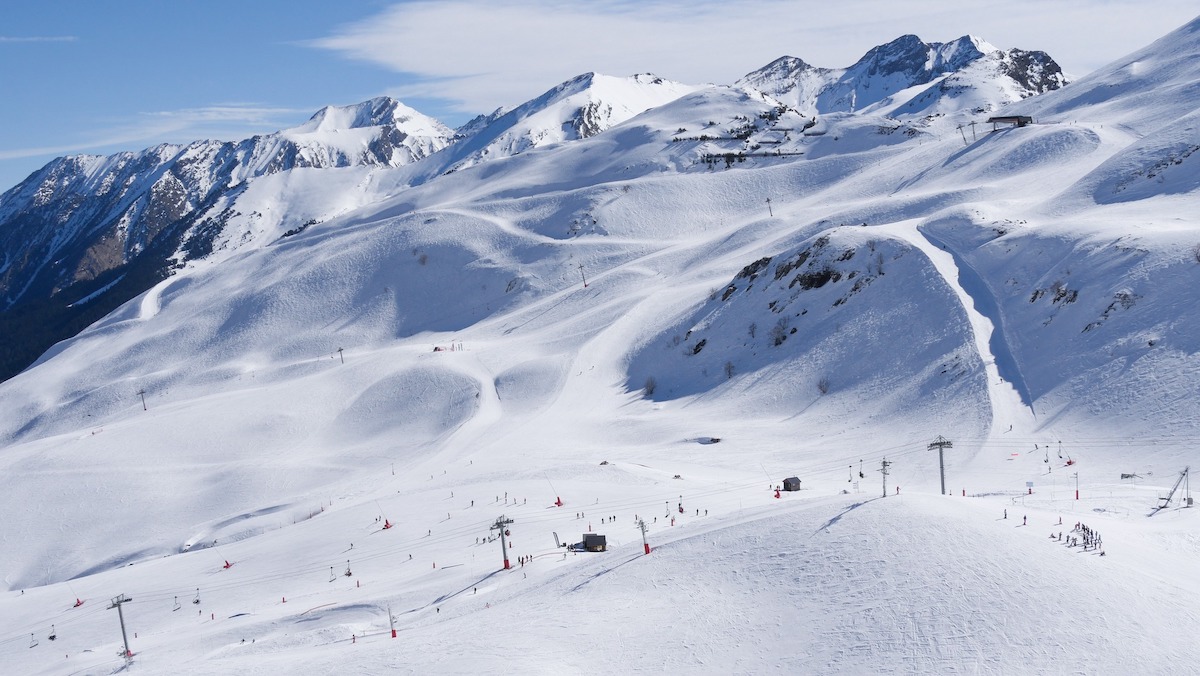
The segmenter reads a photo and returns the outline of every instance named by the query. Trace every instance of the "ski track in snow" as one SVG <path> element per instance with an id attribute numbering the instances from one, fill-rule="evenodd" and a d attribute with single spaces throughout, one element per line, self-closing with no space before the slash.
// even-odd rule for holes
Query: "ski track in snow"
<path id="1" fill-rule="evenodd" d="M 1034 430 L 1036 420 L 1020 370 L 1019 363 L 1009 349 L 1004 335 L 1002 315 L 986 284 L 961 257 L 947 248 L 945 244 L 920 228 L 917 221 L 909 221 L 882 227 L 883 229 L 903 238 L 924 253 L 949 287 L 953 289 L 969 319 L 975 341 L 976 349 L 985 368 L 992 411 L 991 435 L 994 437 L 1012 430 L 1023 434 Z"/>
<path id="2" fill-rule="evenodd" d="M 161 309 L 161 298 L 164 291 L 178 281 L 178 277 L 169 277 L 154 286 L 143 294 L 139 307 L 138 319 L 143 321 L 151 319 L 157 315 Z"/>

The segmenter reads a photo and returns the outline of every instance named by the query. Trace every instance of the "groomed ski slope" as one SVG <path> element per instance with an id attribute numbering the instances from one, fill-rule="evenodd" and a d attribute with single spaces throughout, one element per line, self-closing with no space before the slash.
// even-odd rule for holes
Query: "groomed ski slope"
<path id="1" fill-rule="evenodd" d="M 305 523 L 249 540 L 111 571 L 74 583 L 85 604 L 72 609 L 72 588 L 63 584 L 4 594 L 3 612 L 18 623 L 51 620 L 59 638 L 47 641 L 48 625 L 29 635 L 4 637 L 11 674 L 111 673 L 119 669 L 120 631 L 108 598 L 123 589 L 133 600 L 123 606 L 137 672 L 270 674 L 298 668 L 307 673 L 555 673 L 600 668 L 627 673 L 1062 673 L 1181 673 L 1200 651 L 1189 637 L 1200 612 L 1200 587 L 1193 576 L 1197 511 L 1167 510 L 1146 521 L 1143 496 L 1128 487 L 1093 492 L 1077 503 L 1068 495 L 961 497 L 870 491 L 831 496 L 832 484 L 774 498 L 765 485 L 739 485 L 716 475 L 607 492 L 577 520 L 573 497 L 597 486 L 581 481 L 556 481 L 566 495 L 564 507 L 548 506 L 537 481 L 508 481 L 539 495 L 538 505 L 510 495 L 506 506 L 471 482 L 484 470 L 468 464 L 434 477 L 424 503 L 444 502 L 452 517 L 440 523 L 412 523 L 385 498 L 379 501 L 397 526 L 381 531 L 368 509 L 332 507 Z M 553 545 L 552 532 L 573 540 L 588 524 L 609 537 L 610 552 L 565 555 Z M 500 512 L 512 517 L 513 570 L 500 570 L 499 542 L 474 544 Z M 1103 536 L 1105 556 L 1050 539 L 1081 520 Z M 670 501 L 675 527 L 646 496 L 683 485 L 684 514 Z M 647 518 L 653 552 L 645 557 L 632 516 Z M 395 618 L 396 638 L 389 636 L 388 606 Z M 604 471 L 636 474 L 618 464 Z M 611 524 L 598 523 L 600 514 L 617 517 Z"/>

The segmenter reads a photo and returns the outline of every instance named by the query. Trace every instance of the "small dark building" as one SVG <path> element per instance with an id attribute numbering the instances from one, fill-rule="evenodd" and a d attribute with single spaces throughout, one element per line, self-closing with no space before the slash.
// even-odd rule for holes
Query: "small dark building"
<path id="1" fill-rule="evenodd" d="M 582 543 L 584 551 L 599 552 L 606 551 L 606 536 L 599 534 L 583 534 L 582 539 Z"/>
<path id="2" fill-rule="evenodd" d="M 1018 127 L 1023 127 L 1033 123 L 1032 117 L 1028 116 L 997 116 L 989 118 L 987 122 L 993 124 L 993 131 L 999 125 L 1003 124 Z"/>
<path id="3" fill-rule="evenodd" d="M 784 479 L 783 484 L 783 491 L 797 491 L 801 490 L 801 480 L 796 477 L 789 477 Z"/>

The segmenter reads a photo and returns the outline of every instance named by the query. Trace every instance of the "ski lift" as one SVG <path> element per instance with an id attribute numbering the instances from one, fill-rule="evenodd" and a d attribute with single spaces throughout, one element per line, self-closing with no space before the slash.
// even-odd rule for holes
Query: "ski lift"
<path id="1" fill-rule="evenodd" d="M 344 576 L 349 577 L 353 576 L 352 575 L 352 574 L 349 563 L 350 564 L 349 560 L 347 560 L 347 567 L 344 573 Z"/>
<path id="2" fill-rule="evenodd" d="M 860 458 L 860 467 L 859 476 L 860 480 L 865 478 L 865 474 L 863 473 L 862 466 L 863 462 Z"/>
<path id="3" fill-rule="evenodd" d="M 30 643 L 29 648 L 33 648 L 37 646 L 38 642 L 35 637 L 33 633 L 31 633 L 31 639 Z"/>
<path id="4" fill-rule="evenodd" d="M 174 604 L 172 610 L 173 612 L 181 609 L 181 605 L 178 599 L 178 596 L 174 596 Z"/>
<path id="5" fill-rule="evenodd" d="M 199 590 L 197 587 L 196 592 L 196 594 L 193 600 L 192 599 L 192 603 L 197 605 L 200 604 L 200 599 Z"/>
<path id="6" fill-rule="evenodd" d="M 505 535 L 511 537 L 511 533 L 509 529 L 506 529 L 504 532 Z"/>
<path id="7" fill-rule="evenodd" d="M 1058 458 L 1061 459 L 1063 458 L 1062 449 L 1062 443 L 1060 440 L 1059 444 L 1058 453 Z"/>
<path id="8" fill-rule="evenodd" d="M 849 464 L 849 472 L 848 483 L 853 481 L 853 466 Z"/>
<path id="9" fill-rule="evenodd" d="M 55 626 L 52 624 L 51 630 L 49 636 L 48 635 L 48 640 L 53 641 L 57 639 L 56 630 L 55 631 Z"/>

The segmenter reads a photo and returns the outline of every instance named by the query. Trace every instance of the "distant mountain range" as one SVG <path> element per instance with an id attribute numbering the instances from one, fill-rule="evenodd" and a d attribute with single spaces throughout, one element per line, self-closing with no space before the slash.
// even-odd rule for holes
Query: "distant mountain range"
<path id="1" fill-rule="evenodd" d="M 991 92 L 976 110 L 984 112 L 1019 99 L 1057 89 L 1067 83 L 1061 69 L 1045 52 L 1014 49 L 1003 51 L 973 36 L 965 36 L 948 43 L 926 43 L 913 35 L 905 35 L 887 44 L 873 48 L 852 66 L 842 69 L 817 68 L 796 57 L 785 56 L 743 77 L 737 84 L 757 89 L 802 112 L 814 115 L 838 112 L 886 112 L 890 114 L 915 114 L 935 107 L 939 99 L 956 97 L 967 91 L 995 86 L 1004 89 L 1003 93 Z M 914 100 L 926 105 L 900 107 Z M 923 88 L 914 94 L 913 87 Z"/>
<path id="2" fill-rule="evenodd" d="M 81 155 L 57 158 L 0 197 L 0 333 L 21 337 L 0 348 L 0 380 L 18 373 L 54 342 L 70 336 L 187 263 L 261 241 L 252 227 L 234 234 L 229 223 L 240 215 L 239 196 L 258 179 L 299 169 L 413 166 L 405 179 L 408 184 L 423 183 L 450 172 L 556 144 L 591 137 L 648 110 L 709 86 L 684 85 L 647 74 L 619 78 L 589 73 L 563 83 L 524 104 L 478 117 L 455 131 L 391 98 L 382 97 L 349 106 L 323 108 L 301 126 L 236 142 L 200 141 L 104 156 Z M 734 86 L 758 91 L 807 117 L 836 113 L 880 114 L 900 119 L 965 110 L 982 113 L 1066 83 L 1057 64 L 1042 52 L 1001 51 L 971 36 L 948 43 L 926 43 L 910 35 L 873 49 L 849 69 L 817 68 L 787 56 L 743 77 Z M 274 232 L 272 237 L 306 228 L 307 219 Z"/>

